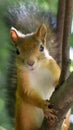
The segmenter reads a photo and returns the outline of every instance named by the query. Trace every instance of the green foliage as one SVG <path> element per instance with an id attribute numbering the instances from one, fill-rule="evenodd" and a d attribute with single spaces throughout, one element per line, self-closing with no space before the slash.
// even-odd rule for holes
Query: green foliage
<path id="1" fill-rule="evenodd" d="M 71 63 L 70 70 L 72 73 L 73 69 L 73 61 Z"/>
<path id="2" fill-rule="evenodd" d="M 70 44 L 73 48 L 73 32 L 71 35 L 70 42 Z"/>

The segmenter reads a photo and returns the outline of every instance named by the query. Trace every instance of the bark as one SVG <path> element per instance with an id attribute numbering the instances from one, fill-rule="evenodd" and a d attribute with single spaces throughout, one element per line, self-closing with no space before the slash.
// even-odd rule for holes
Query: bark
<path id="1" fill-rule="evenodd" d="M 62 121 L 64 120 L 65 115 L 71 106 L 72 106 L 73 102 L 73 72 L 72 72 L 68 79 L 62 84 L 58 90 L 56 90 L 51 98 L 50 103 L 53 104 L 53 107 L 56 112 L 57 118 L 58 119 L 54 121 L 56 122 L 51 126 L 50 127 L 50 122 L 49 120 L 49 125 L 48 129 L 51 130 L 59 130 L 60 125 L 62 125 Z"/>
<path id="2" fill-rule="evenodd" d="M 67 76 L 69 68 L 70 63 L 69 56 L 69 45 L 70 47 L 69 42 L 70 34 L 71 26 L 72 12 L 73 0 L 66 0 L 65 9 L 65 14 L 64 23 L 63 36 L 62 41 L 63 39 L 62 44 L 62 69 L 61 73 L 60 82 L 58 83 L 62 84 L 65 80 Z"/>
<path id="3" fill-rule="evenodd" d="M 56 56 L 58 60 L 57 60 L 59 65 L 60 65 L 61 68 L 62 56 L 62 46 L 63 36 L 64 22 L 65 12 L 65 8 L 66 0 L 61 1 L 63 0 L 59 0 L 58 4 L 58 8 L 57 21 L 57 27 L 56 31 L 57 37 L 56 36 L 57 47 L 59 51 L 57 51 Z"/>

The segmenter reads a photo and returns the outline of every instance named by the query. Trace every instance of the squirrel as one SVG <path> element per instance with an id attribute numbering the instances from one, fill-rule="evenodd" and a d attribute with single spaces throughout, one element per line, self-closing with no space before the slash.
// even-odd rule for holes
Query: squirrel
<path id="1" fill-rule="evenodd" d="M 17 81 L 16 100 L 16 110 L 15 114 L 16 126 L 15 130 L 38 130 L 39 127 L 40 129 L 44 116 L 44 112 L 46 115 L 48 110 L 49 111 L 49 115 L 52 114 L 51 109 L 48 108 L 48 105 L 47 100 L 49 100 L 58 82 L 60 75 L 60 69 L 55 60 L 50 56 L 46 47 L 46 41 L 47 29 L 45 25 L 43 23 L 34 33 L 30 33 L 25 35 L 20 32 L 13 27 L 11 28 L 10 33 L 12 40 L 14 44 L 17 49 L 16 63 L 17 73 Z"/>
<path id="2" fill-rule="evenodd" d="M 9 10 L 8 14 L 5 18 L 6 22 L 11 29 L 10 30 L 10 35 L 13 42 L 14 47 L 15 45 L 15 50 L 12 51 L 11 59 L 9 59 L 15 63 L 11 64 L 12 69 L 9 73 L 9 76 L 12 76 L 10 80 L 10 86 L 8 84 L 8 93 L 11 97 L 12 91 L 10 94 L 9 90 L 12 89 L 9 87 L 11 86 L 13 90 L 13 94 L 12 96 L 16 97 L 15 107 L 14 108 L 11 107 L 9 103 L 7 105 L 11 108 L 10 112 L 11 116 L 15 115 L 15 125 L 15 130 L 36 130 L 40 129 L 44 118 L 44 116 L 52 116 L 53 119 L 54 117 L 53 113 L 52 115 L 52 110 L 48 107 L 50 98 L 55 90 L 56 87 L 58 83 L 60 75 L 60 68 L 56 61 L 56 56 L 54 52 L 55 46 L 56 46 L 55 39 L 55 33 L 54 33 L 49 21 L 50 21 L 51 17 L 50 17 L 44 13 L 36 8 L 34 10 L 31 5 L 28 9 L 27 6 L 29 5 L 26 5 L 20 4 L 19 8 L 13 8 Z M 15 109 L 15 114 L 14 113 L 13 109 L 14 109 Z M 49 115 L 46 114 L 49 112 Z M 14 103 L 13 98 L 12 101 Z M 16 86 L 16 87 L 13 86 L 17 85 Z M 52 19 L 51 22 L 53 21 Z M 54 50 L 53 48 L 54 45 Z M 16 55 L 15 53 L 16 50 Z"/>

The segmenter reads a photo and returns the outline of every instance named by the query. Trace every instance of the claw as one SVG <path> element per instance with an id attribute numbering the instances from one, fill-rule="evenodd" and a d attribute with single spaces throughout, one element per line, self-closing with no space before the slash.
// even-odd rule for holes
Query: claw
<path id="1" fill-rule="evenodd" d="M 48 119 L 48 123 L 50 123 L 50 125 L 54 124 L 57 119 L 57 117 L 55 111 L 52 109 L 47 109 L 43 112 L 45 113 L 45 117 Z"/>
<path id="2" fill-rule="evenodd" d="M 51 106 L 49 101 L 47 99 L 46 101 L 46 109 L 44 111 L 45 116 L 49 121 L 50 119 L 50 123 L 52 124 L 56 121 L 54 120 L 57 120 L 56 112 L 53 108 L 52 110 L 52 106 Z"/>

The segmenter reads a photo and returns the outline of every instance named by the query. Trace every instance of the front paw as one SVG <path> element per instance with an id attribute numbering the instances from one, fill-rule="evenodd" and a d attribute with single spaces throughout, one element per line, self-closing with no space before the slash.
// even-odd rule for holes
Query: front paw
<path id="1" fill-rule="evenodd" d="M 47 100 L 46 99 L 45 111 L 44 109 L 45 118 L 49 119 L 47 120 L 51 122 L 49 123 L 52 124 L 56 121 L 54 120 L 57 120 L 57 113 L 56 112 L 50 104 L 51 103 Z"/>

